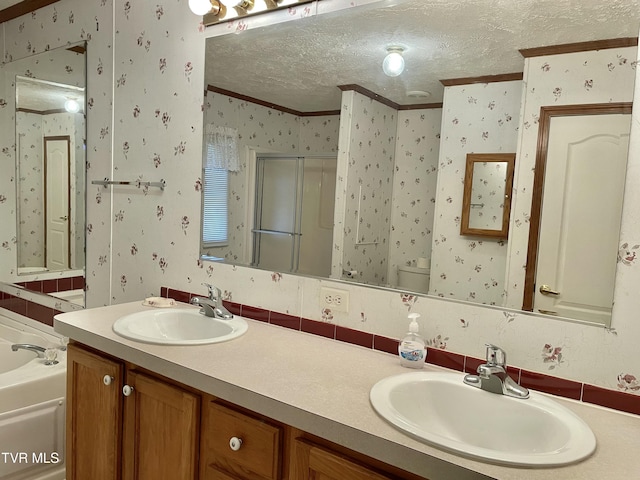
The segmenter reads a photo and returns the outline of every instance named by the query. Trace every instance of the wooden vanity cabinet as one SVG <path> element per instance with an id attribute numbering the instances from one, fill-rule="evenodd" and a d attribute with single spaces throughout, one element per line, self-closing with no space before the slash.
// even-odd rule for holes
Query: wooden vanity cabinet
<path id="1" fill-rule="evenodd" d="M 193 480 L 197 478 L 200 406 L 200 397 L 177 386 L 127 367 L 123 363 L 96 354 L 72 344 L 68 349 L 67 399 L 67 480 L 127 480 L 142 479 L 167 480 Z"/>
<path id="2" fill-rule="evenodd" d="M 371 480 L 425 480 L 417 476 L 302 431 L 195 390 L 105 355 L 71 343 L 68 348 L 67 363 L 67 437 L 66 452 L 67 480 Z"/>

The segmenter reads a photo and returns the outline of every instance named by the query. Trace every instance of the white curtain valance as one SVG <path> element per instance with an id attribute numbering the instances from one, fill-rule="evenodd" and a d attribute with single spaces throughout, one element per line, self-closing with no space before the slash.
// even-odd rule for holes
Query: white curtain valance
<path id="1" fill-rule="evenodd" d="M 238 132 L 235 128 L 216 126 L 213 124 L 207 124 L 205 128 L 206 158 L 206 166 L 213 167 L 234 172 L 240 171 L 240 162 L 238 150 Z"/>

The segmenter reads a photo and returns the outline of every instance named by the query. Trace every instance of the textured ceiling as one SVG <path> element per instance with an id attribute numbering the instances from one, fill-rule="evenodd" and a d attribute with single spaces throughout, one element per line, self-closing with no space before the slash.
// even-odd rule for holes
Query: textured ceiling
<path id="1" fill-rule="evenodd" d="M 341 93 L 337 85 L 358 84 L 400 104 L 442 102 L 443 88 L 438 80 L 522 72 L 525 62 L 518 49 L 587 41 L 638 36 L 640 25 L 640 0 L 404 0 L 387 7 L 350 9 L 337 14 L 329 14 L 207 39 L 206 84 L 212 85 L 300 111 L 339 110 Z M 396 78 L 385 77 L 380 67 L 388 45 L 404 44 L 406 67 L 404 73 Z M 405 95 L 411 89 L 431 92 L 430 98 L 412 99 Z"/>
<path id="2" fill-rule="evenodd" d="M 65 102 L 69 99 L 74 99 L 84 106 L 84 88 L 61 84 L 23 77 L 19 77 L 16 82 L 17 99 L 19 108 L 38 111 L 57 110 L 64 109 Z"/>

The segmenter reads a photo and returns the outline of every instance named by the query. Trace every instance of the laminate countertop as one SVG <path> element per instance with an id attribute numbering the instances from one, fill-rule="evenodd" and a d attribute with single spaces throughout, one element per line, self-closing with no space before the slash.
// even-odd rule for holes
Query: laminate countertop
<path id="1" fill-rule="evenodd" d="M 375 383 L 386 377 L 407 372 L 393 355 L 248 319 L 249 329 L 243 336 L 228 342 L 198 346 L 167 346 L 141 343 L 123 338 L 113 332 L 112 324 L 121 316 L 148 309 L 142 301 L 59 314 L 54 319 L 54 331 L 73 340 L 253 411 L 432 480 L 497 478 L 506 480 L 567 479 L 640 479 L 640 462 L 635 458 L 640 450 L 640 417 L 553 396 L 558 402 L 576 413 L 591 427 L 598 441 L 594 455 L 579 463 L 563 467 L 532 469 L 501 466 L 470 459 L 418 441 L 394 428 L 375 412 L 369 402 L 369 391 Z M 425 371 L 449 371 L 426 363 Z M 180 308 L 197 308 L 181 303 Z"/>

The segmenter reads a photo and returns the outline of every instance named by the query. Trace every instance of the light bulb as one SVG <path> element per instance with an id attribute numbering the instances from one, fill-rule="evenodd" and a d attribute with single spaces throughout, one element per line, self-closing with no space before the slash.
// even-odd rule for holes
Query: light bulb
<path id="1" fill-rule="evenodd" d="M 65 110 L 70 113 L 78 113 L 80 109 L 80 104 L 74 99 L 67 99 L 64 105 Z"/>
<path id="2" fill-rule="evenodd" d="M 389 54 L 384 58 L 382 67 L 384 72 L 387 76 L 394 77 L 399 75 L 403 72 L 405 64 L 404 59 L 402 55 L 402 49 L 388 49 Z"/>
<path id="3" fill-rule="evenodd" d="M 210 0 L 189 0 L 188 5 L 192 12 L 196 15 L 202 16 L 210 12 L 212 8 L 212 4 L 211 4 Z"/>

